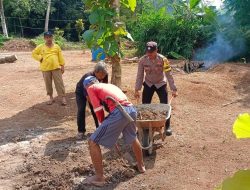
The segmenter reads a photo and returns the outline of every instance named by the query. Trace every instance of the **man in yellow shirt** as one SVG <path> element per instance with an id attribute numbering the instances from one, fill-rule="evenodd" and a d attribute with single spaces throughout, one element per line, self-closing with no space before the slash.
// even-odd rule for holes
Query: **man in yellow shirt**
<path id="1" fill-rule="evenodd" d="M 65 62 L 62 53 L 61 49 L 58 45 L 53 43 L 53 33 L 49 31 L 44 33 L 44 37 L 45 43 L 38 46 L 34 49 L 32 53 L 32 57 L 36 60 L 40 62 L 40 69 L 42 72 L 45 83 L 47 94 L 50 98 L 47 104 L 49 105 L 53 104 L 54 100 L 53 97 L 53 93 L 52 80 L 54 80 L 55 87 L 58 95 L 62 98 L 62 105 L 66 105 L 65 90 L 64 84 L 63 82 L 62 75 L 64 72 L 64 66 Z"/>

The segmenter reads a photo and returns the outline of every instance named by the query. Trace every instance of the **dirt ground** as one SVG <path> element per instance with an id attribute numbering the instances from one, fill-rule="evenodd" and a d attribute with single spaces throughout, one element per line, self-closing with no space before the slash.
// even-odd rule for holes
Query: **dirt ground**
<path id="1" fill-rule="evenodd" d="M 221 64 L 205 72 L 198 72 L 190 74 L 176 72 L 174 76 L 180 97 L 173 100 L 172 104 L 173 108 L 171 121 L 174 133 L 163 142 L 157 139 L 154 145 L 154 154 L 144 158 L 147 170 L 145 174 L 139 174 L 131 163 L 122 158 L 113 150 L 103 149 L 104 167 L 108 183 L 102 188 L 87 186 L 81 183 L 85 177 L 93 174 L 93 168 L 88 151 L 87 137 L 82 141 L 76 141 L 76 106 L 74 92 L 76 83 L 84 73 L 92 69 L 94 63 L 90 61 L 91 57 L 90 52 L 72 51 L 64 52 L 66 60 L 66 71 L 64 75 L 68 103 L 66 107 L 61 106 L 59 101 L 50 106 L 46 105 L 47 98 L 41 73 L 38 69 L 38 64 L 31 57 L 31 52 L 17 52 L 18 62 L 0 65 L 0 168 L 0 190 L 19 189 L 41 189 L 46 190 L 51 189 L 73 189 L 77 190 L 84 189 L 133 189 L 138 190 L 142 189 L 183 190 L 208 190 L 213 189 L 217 186 L 226 178 L 233 175 L 237 171 L 243 169 L 250 169 L 250 140 L 237 140 L 232 133 L 232 126 L 234 121 L 239 113 L 250 112 L 250 67 L 245 65 L 229 64 Z M 137 68 L 137 64 L 123 64 L 122 69 L 122 76 L 123 88 L 132 102 L 136 103 L 132 95 Z M 92 117 L 87 115 L 87 129 L 88 135 L 94 131 L 94 123 Z M 119 141 L 124 155 L 131 151 L 129 147 L 125 146 Z M 156 96 L 153 102 L 158 102 Z"/>

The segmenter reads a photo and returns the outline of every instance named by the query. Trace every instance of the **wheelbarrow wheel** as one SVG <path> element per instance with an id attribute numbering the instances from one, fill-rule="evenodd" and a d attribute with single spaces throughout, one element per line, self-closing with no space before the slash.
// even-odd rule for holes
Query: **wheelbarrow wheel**
<path id="1" fill-rule="evenodd" d="M 147 129 L 143 129 L 142 143 L 143 147 L 147 147 L 150 146 L 150 141 L 149 130 Z M 152 146 L 147 149 L 143 149 L 143 151 L 144 155 L 148 156 L 152 154 L 153 152 L 153 146 Z"/>

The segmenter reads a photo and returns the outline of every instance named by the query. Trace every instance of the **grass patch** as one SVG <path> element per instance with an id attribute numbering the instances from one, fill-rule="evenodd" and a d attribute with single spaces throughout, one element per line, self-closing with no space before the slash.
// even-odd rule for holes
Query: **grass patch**
<path id="1" fill-rule="evenodd" d="M 8 38 L 1 34 L 0 35 L 0 47 L 1 47 L 5 44 L 3 43 L 9 40 L 13 38 Z"/>

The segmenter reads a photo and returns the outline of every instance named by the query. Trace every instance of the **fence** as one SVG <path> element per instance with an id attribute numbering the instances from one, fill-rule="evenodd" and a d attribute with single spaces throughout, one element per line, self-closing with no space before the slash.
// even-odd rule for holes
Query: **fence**
<path id="1" fill-rule="evenodd" d="M 6 19 L 6 23 L 9 34 L 12 35 L 20 37 L 32 37 L 37 36 L 42 33 L 44 32 L 45 21 L 46 20 L 41 18 L 37 19 L 31 18 L 10 17 L 5 17 Z M 56 27 L 57 27 L 64 30 L 64 35 L 66 39 L 71 39 L 69 38 L 77 39 L 77 32 L 75 26 L 75 21 L 77 20 L 60 20 L 50 19 L 49 22 L 49 30 L 53 31 Z M 2 27 L 0 25 L 1 29 L 2 31 Z"/>

